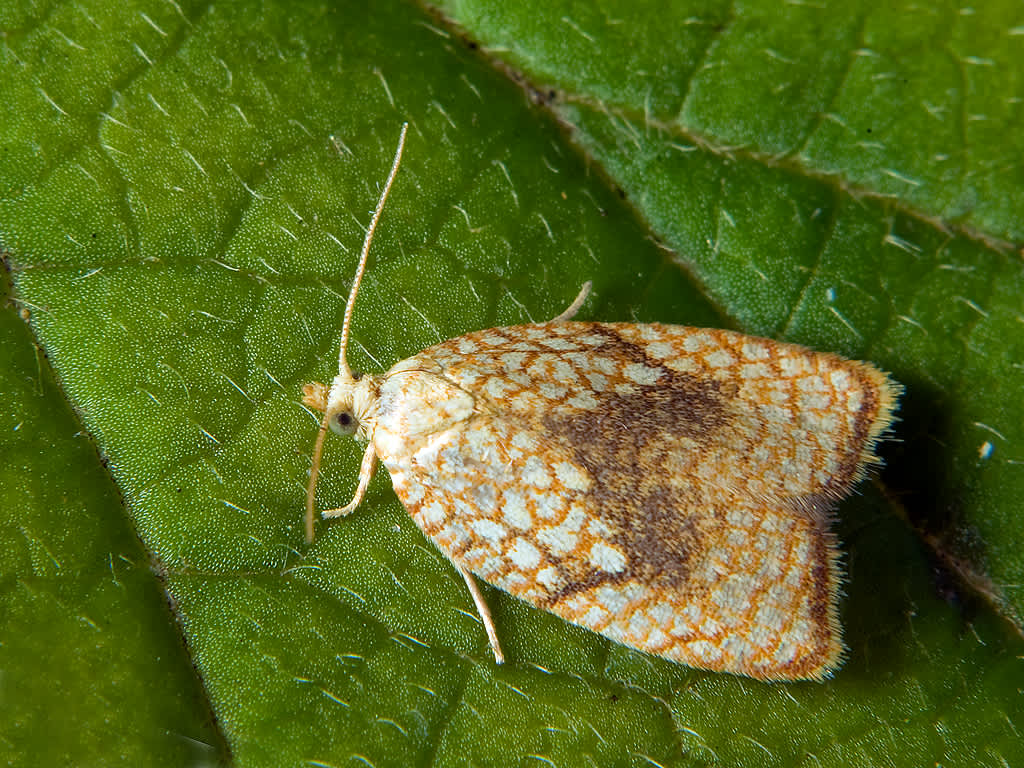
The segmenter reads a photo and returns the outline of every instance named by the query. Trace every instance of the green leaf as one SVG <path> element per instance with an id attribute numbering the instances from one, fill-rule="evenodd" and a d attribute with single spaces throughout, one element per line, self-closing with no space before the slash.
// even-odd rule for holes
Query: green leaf
<path id="1" fill-rule="evenodd" d="M 538 0 L 503 3 L 467 0 L 445 0 L 437 3 L 487 49 L 529 74 L 533 82 L 564 89 L 568 100 L 604 111 L 615 110 L 667 129 L 687 143 L 699 138 L 715 151 L 753 155 L 763 165 L 783 164 L 802 174 L 857 186 L 858 191 L 894 201 L 932 219 L 933 226 L 957 226 L 986 240 L 1020 241 L 1024 233 L 1021 164 L 1024 148 L 1019 95 L 1024 83 L 1021 59 L 1023 11 L 1018 3 L 995 0 L 967 9 L 951 3 L 920 4 L 720 2 L 706 0 L 664 7 L 654 3 L 618 2 L 595 4 Z"/>
<path id="2" fill-rule="evenodd" d="M 0 98 L 10 107 L 0 132 L 0 240 L 14 283 L 5 336 L 5 535 L 0 646 L 0 755 L 15 765 L 232 759 L 238 765 L 751 765 L 1011 765 L 1022 760 L 1023 642 L 1014 624 L 1024 602 L 1022 428 L 1022 266 L 1005 244 L 1020 240 L 1023 206 L 1020 11 L 992 3 L 962 14 L 955 9 L 720 5 L 660 7 L 449 3 L 445 20 L 400 3 L 107 4 L 1 5 Z M 849 659 L 832 682 L 782 685 L 698 672 L 615 645 L 494 590 L 487 590 L 509 663 L 496 668 L 462 580 L 404 513 L 382 471 L 352 517 L 322 525 L 312 549 L 302 544 L 302 505 L 316 420 L 299 405 L 301 384 L 333 376 L 341 317 L 363 234 L 404 120 L 410 137 L 355 310 L 352 367 L 377 372 L 435 342 L 473 329 L 554 317 L 589 278 L 595 283 L 586 318 L 729 326 L 876 361 L 908 387 L 884 476 L 837 510 L 849 577 L 842 612 Z M 319 502 L 344 505 L 354 489 L 361 449 L 350 441 L 328 443 Z M 189 655 L 183 654 L 159 589 L 165 589 Z M 504 67 L 525 71 L 532 105 Z M 41 357 L 15 314 L 26 308 Z"/>
<path id="3" fill-rule="evenodd" d="M 219 738 L 147 556 L 123 511 L 122 503 L 91 442 L 72 413 L 9 296 L 5 274 L 0 322 L 0 386 L 4 394 L 0 447 L 0 495 L 5 507 L 0 530 L 0 709 L 5 713 L 0 726 L 0 757 L 6 765 L 104 765 L 115 755 L 128 764 L 210 764 L 217 753 Z"/>

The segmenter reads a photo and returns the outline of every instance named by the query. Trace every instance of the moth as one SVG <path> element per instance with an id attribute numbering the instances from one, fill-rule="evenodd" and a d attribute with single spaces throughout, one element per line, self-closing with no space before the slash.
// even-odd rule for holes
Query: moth
<path id="1" fill-rule="evenodd" d="M 304 403 L 324 413 L 313 452 L 306 508 L 306 537 L 312 542 L 316 483 L 327 430 L 368 443 L 351 503 L 322 513 L 325 518 L 345 516 L 360 506 L 379 459 L 390 473 L 395 491 L 414 521 L 461 573 L 479 613 L 497 664 L 504 660 L 495 624 L 475 578 L 618 642 L 689 666 L 771 680 L 825 679 L 840 665 L 843 653 L 837 601 L 841 578 L 839 549 L 830 528 L 831 510 L 878 461 L 873 447 L 892 422 L 901 386 L 870 364 L 730 331 L 655 324 L 573 322 L 590 284 L 567 310 L 548 322 L 477 331 L 437 344 L 377 375 L 354 374 L 345 360 L 353 309 L 373 235 L 401 161 L 407 126 L 403 127 L 393 164 L 368 228 L 342 323 L 338 373 L 329 388 L 319 383 L 305 385 Z"/>

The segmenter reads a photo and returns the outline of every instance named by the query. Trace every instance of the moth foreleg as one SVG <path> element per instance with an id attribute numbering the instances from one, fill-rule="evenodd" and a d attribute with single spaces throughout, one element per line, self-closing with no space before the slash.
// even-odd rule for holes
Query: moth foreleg
<path id="1" fill-rule="evenodd" d="M 351 501 L 345 507 L 325 510 L 321 513 L 323 518 L 332 518 L 345 516 L 354 510 L 361 504 L 365 497 L 369 483 L 375 471 L 377 458 L 372 441 L 367 447 L 362 460 L 357 488 Z"/>
<path id="2" fill-rule="evenodd" d="M 464 579 L 471 595 L 486 632 L 497 664 L 504 664 L 504 657 L 497 635 L 496 628 L 488 606 L 472 573 L 460 565 L 453 563 Z"/>

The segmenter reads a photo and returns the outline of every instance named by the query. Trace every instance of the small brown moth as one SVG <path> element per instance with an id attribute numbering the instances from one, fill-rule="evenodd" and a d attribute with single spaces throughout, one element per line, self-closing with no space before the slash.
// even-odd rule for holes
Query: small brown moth
<path id="1" fill-rule="evenodd" d="M 368 441 L 354 497 L 346 507 L 323 511 L 323 517 L 342 517 L 360 506 L 379 457 L 391 475 L 395 491 L 415 521 L 461 573 L 479 611 L 497 663 L 504 661 L 496 629 L 473 574 L 527 601 L 625 645 L 692 666 L 768 680 L 824 679 L 836 669 L 843 655 L 838 617 L 839 553 L 829 526 L 830 511 L 878 460 L 873 447 L 891 422 L 902 387 L 872 365 L 729 331 L 653 324 L 570 322 L 587 296 L 589 283 L 566 311 L 549 322 L 477 331 L 428 348 L 378 376 L 353 374 L 345 360 L 353 307 L 375 228 L 399 166 L 406 133 L 404 126 L 393 165 L 367 232 L 342 324 L 338 373 L 329 389 L 317 382 L 304 387 L 304 402 L 324 413 L 314 450 L 307 500 L 306 537 L 312 542 L 316 482 L 326 430 Z"/>

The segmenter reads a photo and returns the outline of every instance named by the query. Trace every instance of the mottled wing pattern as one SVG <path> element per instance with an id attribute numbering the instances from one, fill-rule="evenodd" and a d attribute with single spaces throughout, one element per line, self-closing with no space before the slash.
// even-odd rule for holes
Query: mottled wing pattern
<path id="1" fill-rule="evenodd" d="M 673 326 L 566 322 L 485 330 L 449 340 L 399 364 L 385 378 L 381 396 L 383 411 L 401 410 L 402 377 L 420 376 L 418 397 L 432 397 L 446 408 L 440 429 L 405 429 L 405 447 L 377 449 L 393 478 L 395 490 L 416 521 L 448 556 L 494 585 L 612 639 L 696 667 L 740 673 L 764 679 L 821 678 L 837 665 L 842 652 L 837 615 L 838 553 L 828 526 L 828 511 L 875 460 L 872 445 L 890 422 L 899 386 L 870 365 L 726 331 Z"/>

